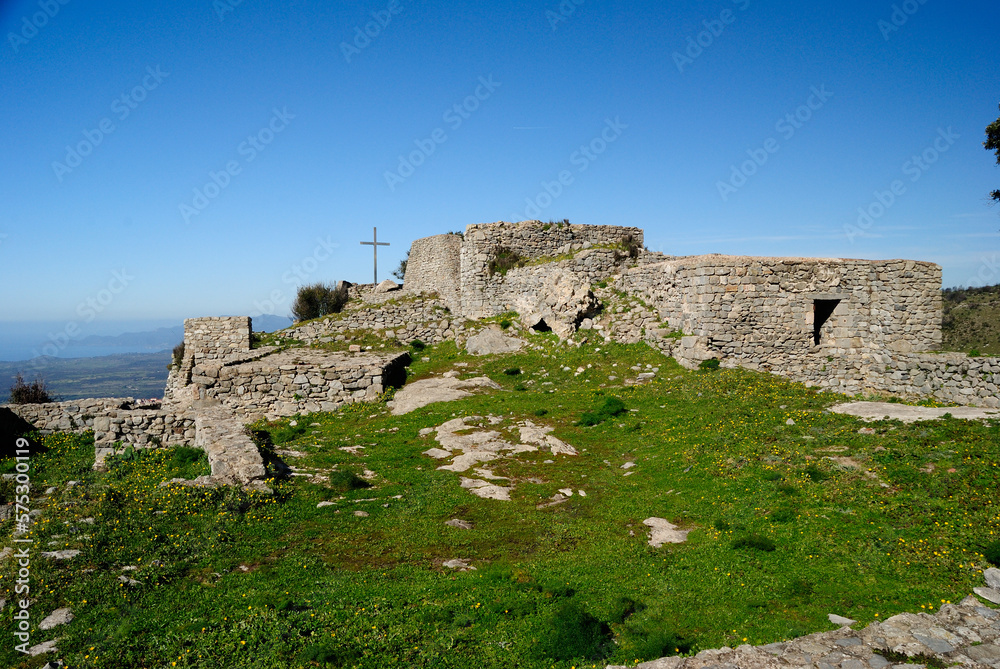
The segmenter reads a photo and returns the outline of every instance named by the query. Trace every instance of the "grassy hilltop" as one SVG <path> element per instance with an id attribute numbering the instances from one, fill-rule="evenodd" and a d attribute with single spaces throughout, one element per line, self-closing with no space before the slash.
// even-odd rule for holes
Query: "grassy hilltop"
<path id="1" fill-rule="evenodd" d="M 208 471 L 202 454 L 187 448 L 112 460 L 109 473 L 92 472 L 93 436 L 54 435 L 43 440 L 50 450 L 32 459 L 33 507 L 44 510 L 35 527 L 31 570 L 34 625 L 55 608 L 70 607 L 77 619 L 52 631 L 34 631 L 32 644 L 60 636 L 59 655 L 72 667 L 572 667 L 627 663 L 744 642 L 760 644 L 831 628 L 828 612 L 868 622 L 906 611 L 932 611 L 979 586 L 987 554 L 1000 538 L 1000 426 L 954 420 L 906 425 L 892 420 L 868 424 L 823 410 L 843 398 L 746 370 L 687 371 L 643 345 L 561 344 L 551 335 L 533 335 L 534 349 L 501 357 L 473 358 L 447 343 L 415 353 L 411 381 L 456 370 L 464 377 L 486 374 L 504 388 L 394 418 L 383 402 L 253 426 L 264 448 L 304 474 L 275 481 L 273 495 L 159 486 L 173 476 L 193 477 Z M 517 424 L 530 420 L 577 449 L 577 456 L 525 452 L 483 465 L 514 488 L 511 501 L 481 499 L 460 486 L 462 474 L 436 469 L 444 463 L 422 453 L 439 444 L 419 431 L 465 416 L 517 444 Z M 690 531 L 687 543 L 652 548 L 644 518 L 661 517 Z M 0 644 L 0 666 L 39 667 L 43 658 L 27 659 Z M 17 565 L 0 561 L 0 598 L 11 600 Z M 69 561 L 42 560 L 37 551 L 68 548 L 83 551 Z M 566 487 L 575 493 L 561 504 L 541 507 Z M 655 379 L 637 386 L 623 383 L 655 368 Z M 476 570 L 456 571 L 442 564 L 458 557 Z M 11 640 L 12 619 L 4 614 L 0 632 Z M 472 523 L 472 530 L 445 526 L 455 517 Z M 11 483 L 3 481 L 2 495 L 11 499 Z"/>
<path id="2" fill-rule="evenodd" d="M 1000 355 L 1000 285 L 977 288 L 953 288 L 943 290 L 943 346 L 944 350 L 968 352 L 977 351 L 984 355 Z"/>

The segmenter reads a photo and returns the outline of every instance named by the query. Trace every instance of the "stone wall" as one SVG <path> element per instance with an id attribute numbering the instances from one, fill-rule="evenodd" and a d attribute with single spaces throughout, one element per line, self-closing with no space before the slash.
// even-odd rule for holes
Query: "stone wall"
<path id="1" fill-rule="evenodd" d="M 189 444 L 193 443 L 195 436 L 195 422 L 193 416 L 179 415 L 156 406 L 148 408 L 138 404 L 131 398 L 101 398 L 39 404 L 15 405 L 3 405 L 46 435 L 58 431 L 80 433 L 91 429 L 94 433 L 96 465 L 100 466 L 106 456 L 114 452 L 116 442 L 121 442 L 118 450 L 128 446 L 136 448 L 151 448 Z"/>
<path id="2" fill-rule="evenodd" d="M 212 317 L 185 319 L 184 326 L 185 356 L 192 355 L 196 362 L 204 359 L 215 360 L 224 359 L 236 353 L 242 353 L 250 350 L 251 318 L 245 317 Z"/>
<path id="3" fill-rule="evenodd" d="M 894 353 L 884 352 L 830 360 L 828 356 L 813 354 L 760 368 L 766 371 L 827 390 L 853 395 L 861 393 L 881 393 L 913 398 L 932 398 L 948 403 L 996 408 L 1000 406 L 1000 357 L 969 357 L 963 353 Z"/>
<path id="4" fill-rule="evenodd" d="M 404 288 L 407 293 L 437 293 L 444 304 L 449 308 L 457 312 L 460 306 L 460 278 L 462 237 L 456 234 L 446 234 L 419 239 L 412 243 L 407 261 Z"/>
<path id="5" fill-rule="evenodd" d="M 291 349 L 253 361 L 228 364 L 209 361 L 196 365 L 193 370 L 191 390 L 201 400 L 218 400 L 238 416 L 286 415 L 322 411 L 332 411 L 344 404 L 377 400 L 387 386 L 399 384 L 405 379 L 405 365 L 409 360 L 408 353 L 379 356 L 368 354 L 343 354 L 311 349 Z"/>
<path id="6" fill-rule="evenodd" d="M 508 249 L 527 259 L 534 259 L 558 255 L 587 247 L 618 244 L 626 235 L 631 235 L 641 247 L 643 240 L 643 230 L 632 227 L 544 224 L 539 221 L 528 221 L 517 223 L 499 223 L 467 226 L 461 250 L 461 314 L 470 318 L 492 317 L 509 310 L 509 296 L 512 292 L 503 287 L 503 279 L 489 273 L 488 266 L 499 248 Z M 608 276 L 603 271 L 597 272 L 595 267 L 594 276 Z M 596 263 L 602 256 L 596 255 L 589 262 Z"/>
<path id="7" fill-rule="evenodd" d="M 851 358 L 873 352 L 909 353 L 938 349 L 941 342 L 941 268 L 931 263 L 899 260 L 882 261 L 749 257 L 712 255 L 679 258 L 629 269 L 622 278 L 620 288 L 636 294 L 655 307 L 670 327 L 701 338 L 704 346 L 735 363 L 755 367 L 786 362 L 786 358 L 813 352 L 828 356 Z M 831 310 L 827 319 L 822 321 L 824 307 Z"/>
<path id="8" fill-rule="evenodd" d="M 415 297 L 410 294 L 396 292 L 377 304 L 349 303 L 343 312 L 288 330 L 287 337 L 308 343 L 340 341 L 350 341 L 351 335 L 361 331 L 372 331 L 383 336 L 388 340 L 398 340 L 407 344 L 418 339 L 427 344 L 434 344 L 454 337 L 464 331 L 461 322 L 456 320 L 444 301 L 428 297 Z"/>

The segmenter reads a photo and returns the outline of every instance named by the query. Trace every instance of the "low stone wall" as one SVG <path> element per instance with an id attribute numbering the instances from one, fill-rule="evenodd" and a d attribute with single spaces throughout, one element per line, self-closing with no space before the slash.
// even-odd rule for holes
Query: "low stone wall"
<path id="1" fill-rule="evenodd" d="M 338 341 L 347 341 L 353 331 L 370 330 L 381 334 L 388 340 L 396 339 L 407 344 L 418 339 L 427 344 L 435 344 L 454 337 L 463 331 L 462 321 L 457 321 L 442 300 L 431 298 L 416 298 L 395 293 L 398 297 L 389 298 L 377 304 L 353 303 L 341 313 L 287 331 L 287 336 L 308 343 Z"/>
<path id="2" fill-rule="evenodd" d="M 883 393 L 914 398 L 931 397 L 947 403 L 995 408 L 1000 407 L 1000 357 L 969 357 L 963 353 L 884 354 L 869 355 L 859 360 L 830 360 L 824 357 L 812 355 L 797 364 L 790 362 L 769 365 L 767 371 L 825 389 L 852 395 L 867 392 Z"/>
<path id="3" fill-rule="evenodd" d="M 95 418 L 134 404 L 134 398 L 96 398 L 59 402 L 53 402 L 41 404 L 9 404 L 3 406 L 34 426 L 41 434 L 48 434 L 59 431 L 70 432 L 83 432 L 89 429 L 95 429 Z"/>
<path id="4" fill-rule="evenodd" d="M 121 444 L 117 450 L 130 446 L 134 448 L 153 448 L 192 444 L 196 438 L 195 420 L 193 416 L 161 410 L 136 409 L 132 410 L 118 409 L 110 409 L 94 419 L 95 453 L 95 462 L 99 467 L 107 456 L 115 452 L 117 442 Z"/>
<path id="5" fill-rule="evenodd" d="M 387 387 L 405 381 L 405 365 L 409 360 L 408 354 L 377 355 L 367 354 L 343 354 L 311 349 L 290 349 L 255 361 L 232 364 L 207 363 L 196 365 L 193 370 L 191 390 L 200 400 L 212 399 L 219 400 L 238 416 L 284 415 L 335 410 L 344 404 L 376 400 Z"/>

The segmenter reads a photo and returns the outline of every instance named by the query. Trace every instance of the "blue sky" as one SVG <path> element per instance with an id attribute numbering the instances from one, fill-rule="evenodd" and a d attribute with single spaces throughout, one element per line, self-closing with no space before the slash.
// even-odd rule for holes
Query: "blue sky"
<path id="1" fill-rule="evenodd" d="M 371 281 L 371 249 L 358 243 L 380 230 L 380 278 L 388 277 L 414 239 L 479 223 L 530 217 L 643 227 L 648 248 L 676 255 L 704 253 L 918 259 L 941 263 L 946 285 L 1000 283 L 1000 210 L 989 208 L 986 193 L 1000 186 L 1000 169 L 982 145 L 985 126 L 1000 114 L 1000 47 L 995 33 L 1000 7 L 996 2 L 760 2 L 756 0 L 476 2 L 389 0 L 353 3 L 180 0 L 154 8 L 139 3 L 36 0 L 0 3 L 3 114 L 0 229 L 0 320 L 76 324 L 82 336 L 98 332 L 102 323 L 226 314 L 286 313 L 298 283 L 336 280 Z"/>

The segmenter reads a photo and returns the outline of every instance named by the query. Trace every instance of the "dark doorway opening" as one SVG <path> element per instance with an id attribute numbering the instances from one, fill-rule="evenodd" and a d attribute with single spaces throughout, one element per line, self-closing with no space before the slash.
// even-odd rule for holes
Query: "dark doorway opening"
<path id="1" fill-rule="evenodd" d="M 535 331 L 544 333 L 552 331 L 551 327 L 546 323 L 544 319 L 540 319 L 531 329 Z"/>
<path id="2" fill-rule="evenodd" d="M 813 333 L 814 345 L 819 345 L 821 342 L 821 329 L 833 313 L 840 301 L 836 299 L 818 299 L 814 301 L 814 328 Z"/>

